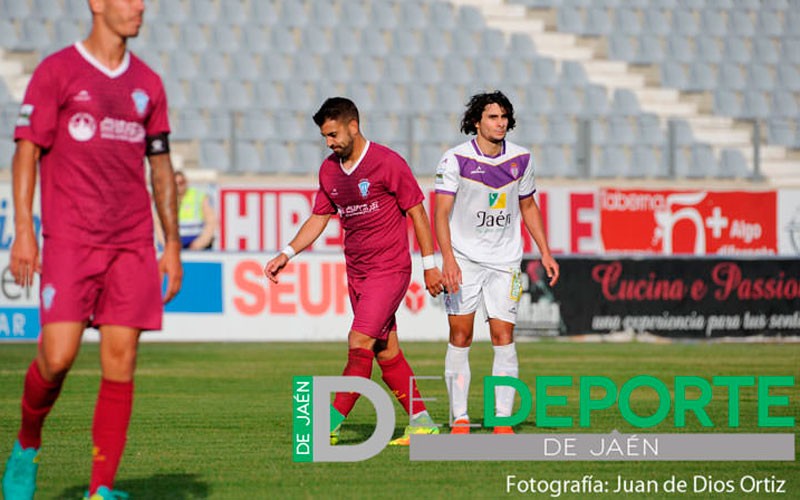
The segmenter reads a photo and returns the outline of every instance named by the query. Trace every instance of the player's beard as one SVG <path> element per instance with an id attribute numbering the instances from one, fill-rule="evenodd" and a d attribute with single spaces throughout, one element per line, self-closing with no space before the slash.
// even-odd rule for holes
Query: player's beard
<path id="1" fill-rule="evenodd" d="M 345 161 L 345 160 L 349 159 L 352 154 L 354 147 L 354 141 L 351 139 L 347 144 L 340 146 L 340 149 L 333 151 L 336 156 L 341 160 Z"/>

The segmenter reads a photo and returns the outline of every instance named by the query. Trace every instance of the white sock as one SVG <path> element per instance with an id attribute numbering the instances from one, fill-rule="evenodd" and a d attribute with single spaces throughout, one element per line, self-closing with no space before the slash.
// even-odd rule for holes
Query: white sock
<path id="1" fill-rule="evenodd" d="M 467 404 L 471 374 L 469 362 L 469 347 L 456 347 L 449 343 L 448 344 L 445 360 L 445 379 L 448 391 L 452 413 L 454 420 L 465 418 L 468 419 Z"/>
<path id="2" fill-rule="evenodd" d="M 519 367 L 515 344 L 514 342 L 503 346 L 493 346 L 494 352 L 494 357 L 492 373 L 493 376 L 506 376 L 518 378 L 519 372 Z M 503 386 L 497 386 L 495 390 L 496 416 L 510 416 L 514 407 L 515 390 L 513 387 Z"/>

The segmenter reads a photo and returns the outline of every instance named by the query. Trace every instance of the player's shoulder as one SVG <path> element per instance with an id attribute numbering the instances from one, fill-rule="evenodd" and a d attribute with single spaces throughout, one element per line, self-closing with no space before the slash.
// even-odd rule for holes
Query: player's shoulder
<path id="1" fill-rule="evenodd" d="M 77 57 L 81 56 L 74 45 L 69 45 L 58 50 L 46 56 L 42 60 L 37 66 L 36 71 L 48 71 L 57 70 L 66 66 L 71 66 Z"/>
<path id="2" fill-rule="evenodd" d="M 469 140 L 456 145 L 445 151 L 444 156 L 475 156 L 477 153 L 474 148 L 472 144 L 472 140 Z"/>
<path id="3" fill-rule="evenodd" d="M 372 141 L 370 141 L 368 153 L 373 155 L 379 159 L 387 159 L 393 161 L 400 161 L 405 162 L 405 160 L 399 153 L 385 145 Z"/>
<path id="4" fill-rule="evenodd" d="M 130 68 L 137 72 L 138 76 L 157 82 L 161 82 L 161 78 L 159 74 L 154 71 L 147 63 L 132 51 L 129 51 L 130 63 Z"/>
<path id="5" fill-rule="evenodd" d="M 530 149 L 527 148 L 507 140 L 506 141 L 506 154 L 511 156 L 515 156 L 530 155 L 531 153 Z"/>

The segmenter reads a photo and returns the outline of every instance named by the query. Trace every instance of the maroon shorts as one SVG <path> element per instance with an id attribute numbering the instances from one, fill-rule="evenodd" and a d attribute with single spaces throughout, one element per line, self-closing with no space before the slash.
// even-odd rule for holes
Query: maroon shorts
<path id="1" fill-rule="evenodd" d="M 354 314 L 354 318 L 351 329 L 377 339 L 386 339 L 391 331 L 396 330 L 396 323 L 395 314 L 401 302 L 405 297 L 410 281 L 410 274 L 404 273 L 393 273 L 375 277 L 357 278 L 348 278 L 348 286 L 350 299 Z"/>
<path id="2" fill-rule="evenodd" d="M 60 240 L 45 239 L 42 252 L 42 270 L 40 294 L 40 313 L 42 325 L 57 322 L 88 322 L 91 326 L 110 325 L 126 326 L 143 330 L 160 330 L 162 325 L 163 303 L 158 269 L 154 246 L 135 248 L 101 248 Z"/>

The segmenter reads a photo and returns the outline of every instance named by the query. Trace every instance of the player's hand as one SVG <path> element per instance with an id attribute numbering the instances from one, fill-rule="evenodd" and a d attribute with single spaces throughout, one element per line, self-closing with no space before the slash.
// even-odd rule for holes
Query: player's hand
<path id="1" fill-rule="evenodd" d="M 264 268 L 264 273 L 267 278 L 274 283 L 278 283 L 277 276 L 284 267 L 288 264 L 289 260 L 288 256 L 281 252 L 267 263 Z"/>
<path id="2" fill-rule="evenodd" d="M 443 277 L 441 272 L 437 266 L 433 268 L 424 271 L 424 276 L 426 288 L 429 293 L 432 297 L 436 297 L 440 293 L 444 291 Z"/>
<path id="3" fill-rule="evenodd" d="M 16 284 L 25 287 L 29 287 L 33 284 L 34 273 L 41 273 L 41 263 L 38 244 L 32 227 L 28 230 L 23 230 L 17 231 L 10 253 L 10 270 Z"/>
<path id="4" fill-rule="evenodd" d="M 166 274 L 167 279 L 167 285 L 164 297 L 162 302 L 167 303 L 175 297 L 181 288 L 183 271 L 180 256 L 181 244 L 177 241 L 166 241 L 164 250 L 158 264 L 161 282 Z"/>
<path id="5" fill-rule="evenodd" d="M 548 254 L 548 255 L 542 257 L 541 261 L 544 268 L 546 272 L 547 277 L 550 279 L 549 284 L 551 287 L 555 285 L 559 279 L 560 273 L 559 265 L 552 256 Z"/>
<path id="6" fill-rule="evenodd" d="M 455 259 L 451 257 L 452 258 L 443 258 L 442 275 L 443 273 L 443 285 L 444 283 L 446 293 L 456 293 L 459 291 L 462 280 L 462 275 L 461 270 Z"/>

